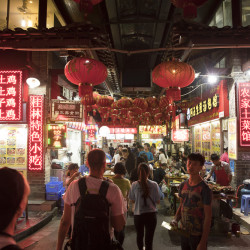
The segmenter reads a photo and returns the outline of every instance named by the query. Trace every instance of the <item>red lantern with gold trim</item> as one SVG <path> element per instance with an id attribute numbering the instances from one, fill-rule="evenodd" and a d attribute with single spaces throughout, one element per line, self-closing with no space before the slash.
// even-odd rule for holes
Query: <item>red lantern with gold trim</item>
<path id="1" fill-rule="evenodd" d="M 113 102 L 114 102 L 114 99 L 110 96 L 100 96 L 97 100 L 97 102 L 96 102 L 98 106 L 103 107 L 110 107 Z"/>
<path id="2" fill-rule="evenodd" d="M 146 100 L 143 98 L 137 98 L 133 100 L 133 106 L 137 107 L 143 110 L 144 111 L 148 108 L 148 104 Z"/>
<path id="3" fill-rule="evenodd" d="M 173 89 L 175 90 L 171 90 L 174 94 L 175 92 L 175 97 L 179 97 L 180 93 L 180 89 L 189 85 L 194 81 L 195 77 L 195 72 L 191 65 L 176 60 L 165 62 L 164 62 L 160 64 L 155 67 L 152 73 L 153 82 L 161 87 L 166 88 Z M 168 95 L 168 98 L 170 98 L 170 95 Z M 175 99 L 173 97 L 171 100 Z"/>
<path id="4" fill-rule="evenodd" d="M 132 106 L 132 99 L 127 97 L 122 97 L 121 99 L 117 101 L 117 104 L 119 108 L 128 108 Z"/>
<path id="5" fill-rule="evenodd" d="M 106 80 L 107 76 L 107 69 L 105 65 L 99 61 L 89 58 L 78 57 L 73 59 L 66 64 L 64 71 L 66 78 L 71 82 L 79 86 L 79 96 L 81 97 L 87 94 L 89 94 L 93 92 L 93 86 L 100 84 Z"/>
<path id="6" fill-rule="evenodd" d="M 197 8 L 202 5 L 206 2 L 208 1 L 206 0 L 171 0 L 172 3 L 178 8 L 183 8 L 183 14 L 185 18 L 196 18 L 197 16 Z"/>
<path id="7" fill-rule="evenodd" d="M 155 97 L 147 97 L 146 100 L 148 104 L 148 105 L 150 108 L 154 108 L 158 107 L 159 103 L 158 99 Z"/>

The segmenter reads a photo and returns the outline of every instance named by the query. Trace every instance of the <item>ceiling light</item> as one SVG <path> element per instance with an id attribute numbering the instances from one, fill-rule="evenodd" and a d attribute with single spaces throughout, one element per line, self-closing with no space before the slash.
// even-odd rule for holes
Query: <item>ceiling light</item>
<path id="1" fill-rule="evenodd" d="M 85 63 L 89 63 L 90 61 L 89 60 L 85 60 Z"/>
<path id="2" fill-rule="evenodd" d="M 218 78 L 216 75 L 208 75 L 208 83 L 213 84 L 217 82 Z"/>
<path id="3" fill-rule="evenodd" d="M 31 77 L 27 79 L 26 82 L 29 86 L 31 88 L 35 88 L 39 86 L 40 86 L 40 82 L 37 78 Z"/>

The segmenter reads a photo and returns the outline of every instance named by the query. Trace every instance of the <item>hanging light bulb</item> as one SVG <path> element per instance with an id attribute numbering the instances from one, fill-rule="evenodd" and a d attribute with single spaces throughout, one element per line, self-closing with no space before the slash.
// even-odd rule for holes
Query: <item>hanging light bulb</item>
<path id="1" fill-rule="evenodd" d="M 23 18 L 21 21 L 21 25 L 22 27 L 26 27 L 26 22 Z"/>
<path id="2" fill-rule="evenodd" d="M 28 20 L 28 27 L 32 27 L 33 22 L 31 21 L 33 20 Z"/>
<path id="3" fill-rule="evenodd" d="M 40 86 L 40 82 L 37 78 L 31 77 L 27 79 L 26 82 L 29 86 L 30 88 L 34 88 Z"/>

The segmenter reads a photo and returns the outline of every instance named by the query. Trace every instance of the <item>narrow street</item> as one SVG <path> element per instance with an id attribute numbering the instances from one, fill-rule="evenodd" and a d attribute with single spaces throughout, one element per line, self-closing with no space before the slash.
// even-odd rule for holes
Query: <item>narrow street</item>
<path id="1" fill-rule="evenodd" d="M 60 217 L 58 216 L 53 219 L 50 223 L 40 230 L 31 236 L 20 242 L 19 243 L 24 249 L 29 250 L 43 250 L 45 249 L 50 250 L 56 248 L 57 234 L 60 221 Z M 172 217 L 168 217 L 158 214 L 158 222 L 154 238 L 154 250 L 169 249 L 180 249 L 180 243 L 179 236 L 175 233 L 170 232 L 161 226 L 162 220 L 170 221 Z M 239 239 L 234 236 L 228 238 L 225 236 L 219 236 L 212 233 L 209 238 L 208 249 L 219 249 L 236 250 L 240 249 L 242 250 L 249 249 L 250 243 L 250 235 L 241 235 Z M 133 224 L 133 217 L 129 216 L 127 221 L 125 242 L 124 243 L 124 250 L 136 250 L 136 233 Z"/>

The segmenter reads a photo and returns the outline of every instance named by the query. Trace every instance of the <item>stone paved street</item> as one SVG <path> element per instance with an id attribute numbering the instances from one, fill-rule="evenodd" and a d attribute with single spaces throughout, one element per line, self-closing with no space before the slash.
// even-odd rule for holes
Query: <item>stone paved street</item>
<path id="1" fill-rule="evenodd" d="M 23 247 L 27 250 L 33 250 L 55 249 L 56 245 L 58 228 L 59 226 L 60 218 L 59 216 L 54 218 L 51 222 L 42 229 L 36 233 L 19 243 Z M 170 221 L 172 217 L 166 217 L 161 214 L 158 214 L 158 223 L 154 239 L 154 250 L 169 249 L 180 249 L 180 243 L 179 236 L 176 234 L 168 231 L 164 228 L 160 226 L 163 220 Z M 242 249 L 240 250 L 250 249 L 250 235 L 241 235 L 239 239 L 232 235 L 232 238 L 228 238 L 224 236 L 219 236 L 212 233 L 209 238 L 208 249 L 220 249 L 235 250 Z M 133 217 L 128 217 L 126 229 L 126 236 L 124 244 L 124 250 L 136 250 L 136 235 L 135 230 L 133 224 Z"/>

